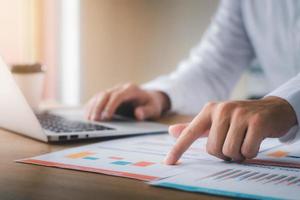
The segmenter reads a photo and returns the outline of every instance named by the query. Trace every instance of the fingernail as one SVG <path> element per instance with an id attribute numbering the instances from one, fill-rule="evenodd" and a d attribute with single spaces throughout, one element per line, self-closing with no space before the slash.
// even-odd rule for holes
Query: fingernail
<path id="1" fill-rule="evenodd" d="M 171 134 L 173 134 L 174 130 L 173 130 L 175 126 L 174 125 L 170 125 L 168 129 L 168 132 Z"/>
<path id="2" fill-rule="evenodd" d="M 164 163 L 168 165 L 171 165 L 175 162 L 173 162 L 175 158 L 174 157 L 172 154 L 168 153 L 164 161 Z"/>

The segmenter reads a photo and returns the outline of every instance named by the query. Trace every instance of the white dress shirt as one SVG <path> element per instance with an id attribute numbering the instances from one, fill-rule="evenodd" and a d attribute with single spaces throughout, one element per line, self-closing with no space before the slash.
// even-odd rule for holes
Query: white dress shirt
<path id="1" fill-rule="evenodd" d="M 255 58 L 262 67 L 270 86 L 273 91 L 267 95 L 280 97 L 288 101 L 296 113 L 298 122 L 300 121 L 300 11 L 300 0 L 226 0 L 222 1 L 212 22 L 199 45 L 194 48 L 188 58 L 179 64 L 178 68 L 170 74 L 158 78 L 144 85 L 146 89 L 160 90 L 166 93 L 169 97 L 171 101 L 171 110 L 177 112 L 185 114 L 195 114 L 199 113 L 203 105 L 209 101 L 218 101 L 228 99 L 231 92 L 241 75 L 250 65 Z M 297 127 L 295 127 L 280 140 L 287 142 L 293 141 L 300 136 L 297 132 Z"/>

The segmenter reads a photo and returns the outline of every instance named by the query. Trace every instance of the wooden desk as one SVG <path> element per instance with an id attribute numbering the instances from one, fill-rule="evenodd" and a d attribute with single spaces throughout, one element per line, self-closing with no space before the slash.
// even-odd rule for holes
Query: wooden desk
<path id="1" fill-rule="evenodd" d="M 46 199 L 55 200 L 98 199 L 120 199 L 124 200 L 129 199 L 139 199 L 148 200 L 170 199 L 174 200 L 181 199 L 225 199 L 225 198 L 185 192 L 168 189 L 152 187 L 140 181 L 98 174 L 46 167 L 16 163 L 15 164 L 14 160 L 38 155 L 67 148 L 74 147 L 99 141 L 84 141 L 75 143 L 59 144 L 47 144 L 40 142 L 6 131 L 0 130 L 0 200 L 29 200 L 33 199 L 40 200 Z M 189 118 L 177 116 L 161 119 L 161 122 L 171 124 L 183 121 L 188 121 Z"/>

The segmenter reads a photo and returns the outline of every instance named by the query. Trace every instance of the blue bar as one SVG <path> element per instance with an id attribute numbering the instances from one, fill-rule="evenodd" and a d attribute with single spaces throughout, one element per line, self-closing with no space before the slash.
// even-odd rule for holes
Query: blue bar
<path id="1" fill-rule="evenodd" d="M 94 157 L 85 157 L 82 159 L 93 160 L 98 160 L 100 158 Z"/>
<path id="2" fill-rule="evenodd" d="M 121 165 L 127 165 L 131 164 L 131 162 L 123 161 L 115 161 L 110 164 Z"/>

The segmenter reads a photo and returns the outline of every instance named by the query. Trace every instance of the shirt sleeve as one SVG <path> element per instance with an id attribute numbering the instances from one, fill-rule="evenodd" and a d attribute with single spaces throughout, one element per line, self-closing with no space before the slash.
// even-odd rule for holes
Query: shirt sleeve
<path id="1" fill-rule="evenodd" d="M 300 74 L 298 74 L 298 75 L 288 81 L 267 95 L 265 96 L 274 96 L 279 97 L 286 100 L 292 107 L 295 112 L 297 119 L 298 123 L 299 123 L 300 117 Z M 280 138 L 280 141 L 286 143 L 292 143 L 300 139 L 300 132 L 297 124 L 296 126 L 292 127 L 284 136 Z"/>
<path id="2" fill-rule="evenodd" d="M 180 63 L 175 71 L 168 75 L 162 76 L 144 85 L 143 88 L 151 90 L 157 90 L 165 92 L 170 98 L 172 111 L 184 114 L 197 114 L 205 103 L 209 101 L 216 101 L 223 100 L 228 98 L 234 86 L 239 79 L 245 68 L 249 66 L 254 57 L 254 53 L 253 48 L 250 42 L 244 25 L 241 4 L 241 0 L 225 0 L 222 1 L 214 18 L 210 26 L 199 45 L 194 48 L 187 59 Z"/>

